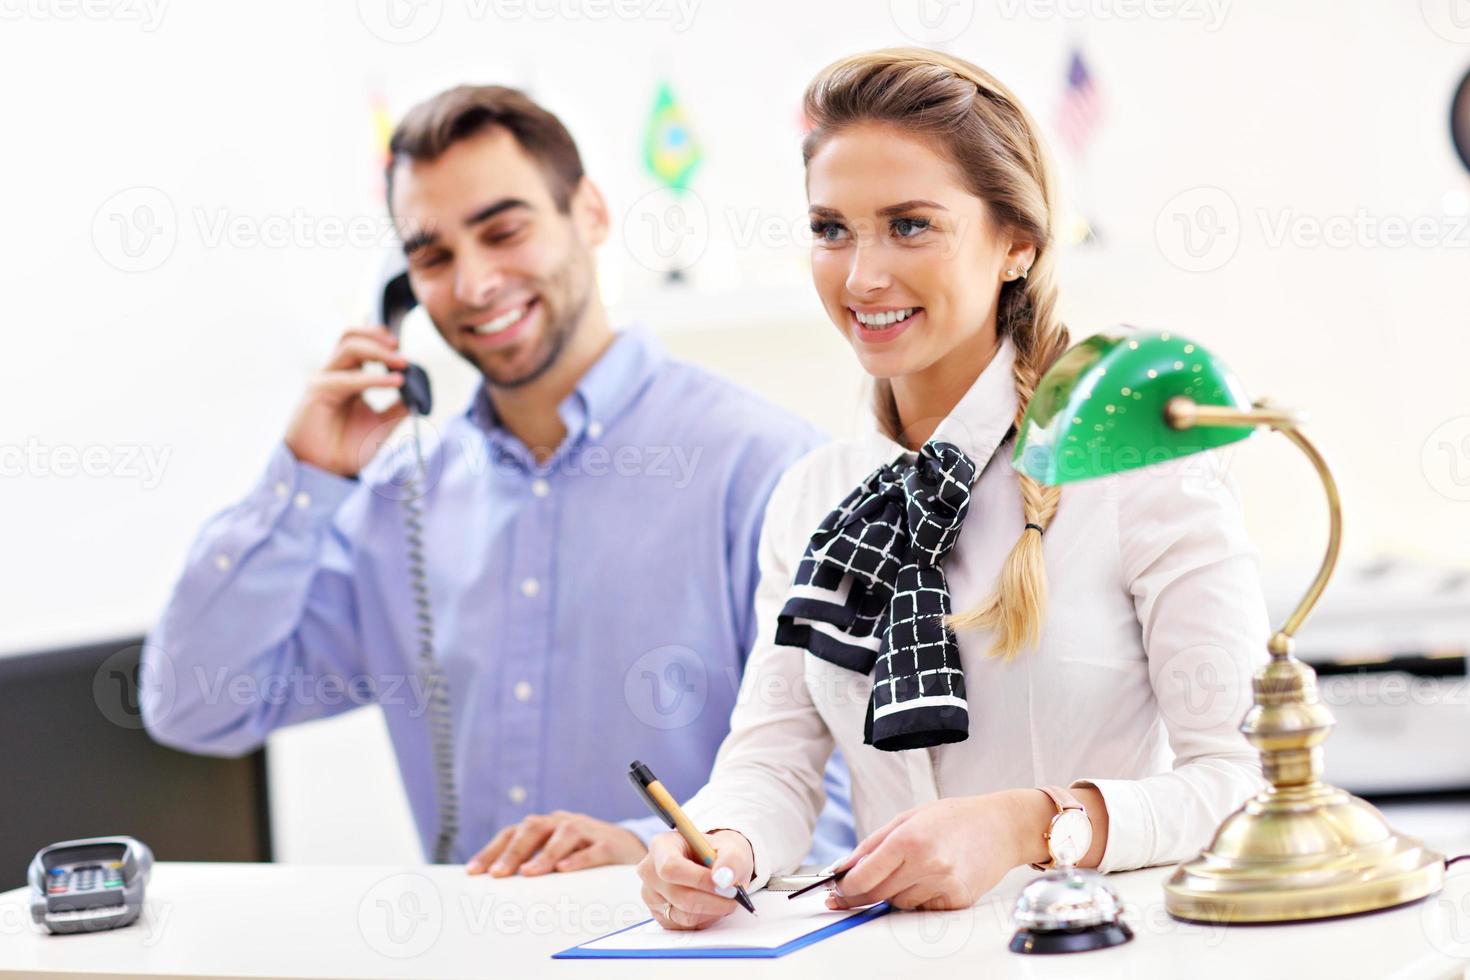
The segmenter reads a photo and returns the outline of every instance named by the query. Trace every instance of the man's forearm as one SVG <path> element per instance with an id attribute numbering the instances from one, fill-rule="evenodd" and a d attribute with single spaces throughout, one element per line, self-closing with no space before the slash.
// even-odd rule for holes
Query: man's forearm
<path id="1" fill-rule="evenodd" d="M 300 672 L 330 672 L 346 657 L 358 657 L 350 584 L 345 578 L 336 581 L 322 570 L 332 515 L 353 484 L 299 463 L 282 446 L 273 456 L 262 480 L 243 501 L 214 518 L 198 536 L 164 613 L 145 645 L 143 656 L 143 718 L 150 733 L 161 742 L 188 751 L 235 755 L 255 749 L 273 727 L 328 712 L 297 694 Z"/>

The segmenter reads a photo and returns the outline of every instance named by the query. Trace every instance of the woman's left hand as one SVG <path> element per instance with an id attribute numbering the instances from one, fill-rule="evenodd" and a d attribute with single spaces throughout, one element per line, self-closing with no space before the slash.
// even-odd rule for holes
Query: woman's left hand
<path id="1" fill-rule="evenodd" d="M 906 811 L 864 839 L 834 870 L 850 868 L 826 903 L 834 909 L 859 907 L 886 900 L 897 908 L 952 909 L 970 907 L 1016 865 L 1045 859 L 1044 817 L 1053 810 L 1044 794 L 1036 790 L 1010 790 L 978 796 L 941 799 Z"/>

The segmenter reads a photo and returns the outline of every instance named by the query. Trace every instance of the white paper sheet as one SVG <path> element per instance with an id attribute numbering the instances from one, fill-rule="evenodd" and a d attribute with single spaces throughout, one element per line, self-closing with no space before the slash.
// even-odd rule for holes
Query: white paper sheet
<path id="1" fill-rule="evenodd" d="M 753 916 L 742 907 L 706 929 L 697 931 L 667 931 L 655 921 L 650 921 L 615 934 L 584 944 L 581 948 L 589 950 L 647 949 L 772 949 L 859 913 L 863 910 L 830 910 L 825 906 L 826 889 L 817 889 L 794 900 L 788 899 L 789 892 L 761 891 L 750 896 L 759 914 Z"/>

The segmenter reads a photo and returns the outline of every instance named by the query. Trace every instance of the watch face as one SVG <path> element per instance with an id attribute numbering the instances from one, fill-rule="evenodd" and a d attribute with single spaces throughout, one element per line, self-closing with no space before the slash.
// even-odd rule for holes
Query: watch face
<path id="1" fill-rule="evenodd" d="M 1049 851 L 1054 862 L 1059 865 L 1075 865 L 1085 856 L 1091 844 L 1092 834 L 1090 821 L 1082 811 L 1069 809 L 1057 815 L 1052 821 L 1048 843 Z"/>

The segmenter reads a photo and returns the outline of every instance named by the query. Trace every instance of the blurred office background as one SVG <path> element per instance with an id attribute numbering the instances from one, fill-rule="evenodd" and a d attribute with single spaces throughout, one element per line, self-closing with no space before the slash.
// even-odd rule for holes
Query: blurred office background
<path id="1" fill-rule="evenodd" d="M 566 121 L 617 221 L 600 259 L 600 284 L 619 324 L 646 323 L 675 352 L 725 373 L 841 435 L 852 429 L 862 378 L 809 287 L 799 97 L 811 74 L 838 55 L 919 42 L 978 62 L 1014 89 L 1048 132 L 1063 181 L 1062 303 L 1075 337 L 1122 322 L 1174 330 L 1211 346 L 1247 380 L 1253 395 L 1304 408 L 1344 490 L 1347 533 L 1342 575 L 1302 641 L 1303 651 L 1352 683 L 1338 691 L 1339 730 L 1327 749 L 1332 776 L 1365 793 L 1470 789 L 1470 711 L 1463 688 L 1470 635 L 1470 178 L 1451 141 L 1451 100 L 1470 66 L 1470 8 L 1459 0 L 1249 3 L 1213 0 L 867 0 L 802 4 L 761 0 L 371 0 L 323 5 L 110 0 L 86 8 L 24 0 L 4 6 L 0 74 L 6 92 L 0 250 L 6 305 L 0 587 L 0 663 L 86 647 L 97 664 L 135 643 L 161 607 L 200 523 L 252 485 L 306 382 L 342 329 L 370 312 L 374 276 L 392 238 L 381 198 L 384 133 L 411 104 L 462 81 L 522 86 Z M 394 863 L 420 859 L 392 757 L 375 709 L 275 734 L 268 745 L 269 847 L 280 861 Z M 1287 609 L 1316 567 L 1326 516 L 1310 468 L 1282 439 L 1257 438 L 1228 451 L 1277 610 Z M 644 140 L 660 90 L 670 93 L 700 152 L 687 194 L 671 194 L 645 166 Z M 475 380 L 422 323 L 404 341 L 434 378 L 439 413 L 459 411 Z M 0 718 L 11 754 L 73 724 L 64 712 Z M 232 781 L 235 770 L 177 778 Z"/>

